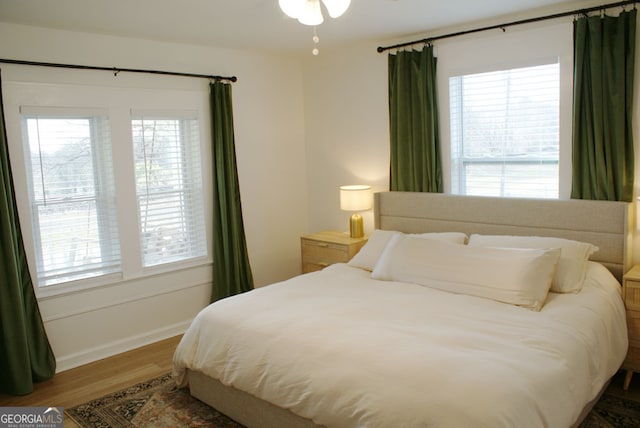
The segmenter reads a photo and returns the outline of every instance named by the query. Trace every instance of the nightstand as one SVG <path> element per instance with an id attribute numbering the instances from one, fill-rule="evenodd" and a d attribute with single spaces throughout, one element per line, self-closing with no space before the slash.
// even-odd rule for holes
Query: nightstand
<path id="1" fill-rule="evenodd" d="M 301 236 L 301 245 L 302 273 L 306 273 L 320 270 L 334 263 L 347 262 L 354 256 L 367 241 L 367 237 L 357 238 L 351 238 L 348 233 L 337 231 L 324 231 L 313 234 Z"/>
<path id="2" fill-rule="evenodd" d="M 629 349 L 623 367 L 627 372 L 624 382 L 624 389 L 627 390 L 634 372 L 640 372 L 640 264 L 634 266 L 631 270 L 624 275 L 623 284 L 623 298 L 625 305 L 628 331 L 629 345 Z"/>

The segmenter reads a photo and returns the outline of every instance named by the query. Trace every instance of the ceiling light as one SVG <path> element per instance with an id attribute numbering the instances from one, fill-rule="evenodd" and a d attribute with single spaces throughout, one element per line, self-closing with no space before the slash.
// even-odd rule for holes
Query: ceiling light
<path id="1" fill-rule="evenodd" d="M 279 5 L 282 11 L 288 16 L 292 18 L 296 18 L 301 15 L 304 5 L 304 1 L 294 0 L 279 0 Z"/>
<path id="2" fill-rule="evenodd" d="M 301 15 L 297 18 L 299 22 L 305 25 L 314 26 L 318 25 L 323 23 L 323 18 L 320 6 L 320 0 L 305 0 L 303 6 Z"/>
<path id="3" fill-rule="evenodd" d="M 321 1 L 324 5 L 328 12 L 330 17 L 335 18 L 339 17 L 347 10 L 350 5 L 351 0 L 283 0 L 279 0 L 279 4 L 282 11 L 288 16 L 298 20 L 301 24 L 313 26 L 323 23 L 323 18 L 320 5 Z"/>
<path id="4" fill-rule="evenodd" d="M 344 14 L 350 5 L 350 0 L 322 0 L 322 1 L 327 9 L 329 14 L 331 18 L 337 18 Z"/>

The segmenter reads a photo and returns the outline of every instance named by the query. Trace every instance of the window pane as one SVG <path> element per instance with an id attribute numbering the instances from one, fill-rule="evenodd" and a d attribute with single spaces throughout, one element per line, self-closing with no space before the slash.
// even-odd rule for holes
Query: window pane
<path id="1" fill-rule="evenodd" d="M 549 198 L 557 198 L 558 194 L 557 169 L 557 163 L 548 164 L 540 163 L 529 164 L 525 163 L 474 163 L 469 164 L 465 167 L 466 183 L 466 194 L 473 195 L 514 197 Z"/>
<path id="2" fill-rule="evenodd" d="M 194 119 L 166 119 L 144 117 L 132 119 L 132 125 L 136 171 L 136 189 L 138 201 L 140 234 L 143 262 L 143 266 L 150 266 L 204 256 L 206 256 L 206 238 L 202 197 L 202 181 L 200 169 L 198 122 Z"/>
<path id="3" fill-rule="evenodd" d="M 106 274 L 120 271 L 120 256 L 117 225 L 115 214 L 115 201 L 108 127 L 106 118 L 94 117 L 53 117 L 30 115 L 23 117 L 25 144 L 29 157 L 28 168 L 37 264 L 38 284 L 44 286 Z"/>
<path id="4" fill-rule="evenodd" d="M 452 192 L 460 194 L 496 196 L 557 198 L 559 194 L 559 64 L 546 65 L 454 77 L 450 78 L 452 185 Z"/>

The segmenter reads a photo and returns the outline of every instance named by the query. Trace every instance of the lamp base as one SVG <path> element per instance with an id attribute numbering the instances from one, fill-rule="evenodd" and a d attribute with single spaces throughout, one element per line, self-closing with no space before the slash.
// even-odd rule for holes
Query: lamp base
<path id="1" fill-rule="evenodd" d="M 364 236 L 363 217 L 357 213 L 354 213 L 350 218 L 350 238 L 360 238 Z"/>

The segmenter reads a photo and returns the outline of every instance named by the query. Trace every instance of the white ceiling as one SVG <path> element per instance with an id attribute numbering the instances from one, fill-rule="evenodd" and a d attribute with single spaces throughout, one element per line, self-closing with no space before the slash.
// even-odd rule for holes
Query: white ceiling
<path id="1" fill-rule="evenodd" d="M 313 30 L 287 17 L 280 11 L 277 0 L 0 0 L 0 21 L 70 30 L 221 47 L 225 48 L 259 50 L 283 53 L 307 53 L 311 50 Z M 372 40 L 381 43 L 399 39 L 411 40 L 411 36 L 433 30 L 491 18 L 527 12 L 542 8 L 575 5 L 576 0 L 353 0 L 350 9 L 340 18 L 332 19 L 324 12 L 325 22 L 317 28 L 321 49 L 335 44 L 366 40 Z"/>

